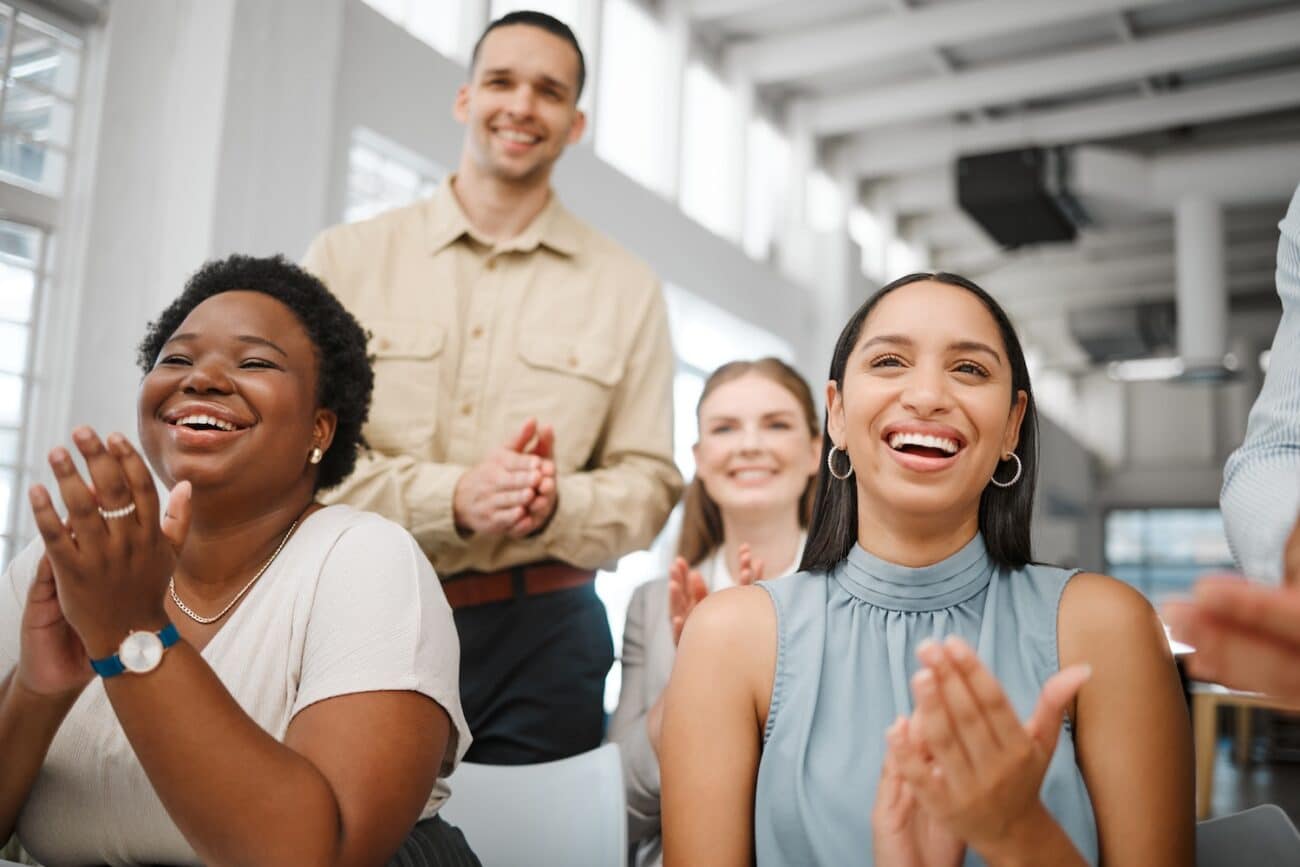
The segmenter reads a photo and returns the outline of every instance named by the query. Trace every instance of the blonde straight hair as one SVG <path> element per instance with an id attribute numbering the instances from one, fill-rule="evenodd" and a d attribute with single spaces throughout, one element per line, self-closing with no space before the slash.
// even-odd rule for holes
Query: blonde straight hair
<path id="1" fill-rule="evenodd" d="M 789 365 L 773 356 L 756 360 L 730 362 L 716 369 L 707 380 L 696 408 L 697 424 L 701 405 L 720 386 L 752 373 L 760 375 L 783 387 L 793 395 L 804 413 L 810 437 L 815 438 L 820 435 L 818 416 L 812 392 L 806 381 Z M 682 526 L 676 553 L 692 565 L 697 564 L 723 543 L 723 526 L 719 508 L 697 474 L 685 492 Z M 816 476 L 810 478 L 798 502 L 798 520 L 801 527 L 806 528 L 811 518 Z"/>

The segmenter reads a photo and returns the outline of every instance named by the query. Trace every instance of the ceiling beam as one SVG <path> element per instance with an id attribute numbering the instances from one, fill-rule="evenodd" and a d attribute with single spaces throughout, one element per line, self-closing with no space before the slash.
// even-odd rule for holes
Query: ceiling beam
<path id="1" fill-rule="evenodd" d="M 1047 146 L 1097 140 L 1199 122 L 1210 122 L 1300 106 L 1300 72 L 1283 72 L 1177 92 L 1114 100 L 1094 106 L 1034 113 L 1020 117 L 974 125 L 946 122 L 861 134 L 841 147 L 836 159 L 852 173 L 862 177 L 888 175 L 946 164 L 963 155 L 998 151 L 1038 145 Z"/>
<path id="2" fill-rule="evenodd" d="M 757 84 L 770 84 L 865 65 L 923 51 L 1032 29 L 1100 14 L 1153 5 L 1164 0 L 1090 0 L 1082 3 L 1077 0 L 968 0 L 959 3 L 914 9 L 895 14 L 879 14 L 733 44 L 728 53 Z"/>
<path id="3" fill-rule="evenodd" d="M 811 129 L 819 135 L 837 135 L 961 111 L 1063 93 L 1070 93 L 1148 76 L 1231 61 L 1295 48 L 1295 34 L 1300 31 L 1300 10 L 1249 17 L 1250 18 L 1142 40 L 1058 54 L 1036 60 L 1007 64 L 948 76 L 804 100 Z"/>
<path id="4" fill-rule="evenodd" d="M 696 21 L 715 21 L 756 12 L 779 5 L 782 0 L 690 0 L 685 4 L 688 17 Z"/>

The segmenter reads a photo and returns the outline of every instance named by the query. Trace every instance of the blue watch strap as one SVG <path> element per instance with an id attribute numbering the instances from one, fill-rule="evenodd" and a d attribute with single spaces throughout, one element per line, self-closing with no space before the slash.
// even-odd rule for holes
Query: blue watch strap
<path id="1" fill-rule="evenodd" d="M 127 670 L 122 663 L 119 655 L 115 653 L 111 656 L 91 661 L 91 667 L 101 678 L 109 678 L 122 674 Z M 156 633 L 164 650 L 171 647 L 179 641 L 180 635 L 174 624 L 169 622 L 163 629 Z"/>
<path id="2" fill-rule="evenodd" d="M 177 629 L 173 623 L 168 622 L 166 626 L 157 633 L 164 649 L 170 648 L 180 640 L 180 635 Z"/>
<path id="3" fill-rule="evenodd" d="M 111 656 L 96 660 L 91 660 L 91 667 L 97 674 L 103 678 L 109 678 L 124 673 L 126 669 L 122 664 L 119 657 L 116 653 Z"/>

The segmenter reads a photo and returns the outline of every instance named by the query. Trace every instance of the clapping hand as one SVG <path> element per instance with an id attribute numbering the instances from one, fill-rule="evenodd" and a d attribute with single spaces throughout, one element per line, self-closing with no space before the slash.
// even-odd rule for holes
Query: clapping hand
<path id="1" fill-rule="evenodd" d="M 506 531 L 511 538 L 523 538 L 542 529 L 550 519 L 557 505 L 557 483 L 554 459 L 554 428 L 549 425 L 538 426 L 531 420 L 525 426 L 526 433 L 531 423 L 536 430 L 536 440 L 530 443 L 526 439 L 522 451 L 539 459 L 539 479 L 533 487 L 532 496 L 522 517 Z"/>
<path id="2" fill-rule="evenodd" d="M 1183 659 L 1187 670 L 1194 677 L 1241 689 L 1262 692 L 1300 705 L 1300 521 L 1286 543 L 1282 589 L 1252 583 L 1235 576 L 1209 576 L 1197 582 L 1190 600 L 1167 602 L 1161 612 L 1175 637 L 1193 646 L 1196 651 Z"/>
<path id="3" fill-rule="evenodd" d="M 63 614 L 52 569 L 48 557 L 42 556 L 39 562 L 35 579 L 29 589 L 21 623 L 20 656 L 16 676 L 19 682 L 29 691 L 47 697 L 56 697 L 79 693 L 93 677 L 88 656 L 80 639 Z"/>
<path id="4" fill-rule="evenodd" d="M 742 543 L 739 548 L 739 573 L 736 580 L 738 585 L 748 585 L 764 579 L 764 564 L 762 560 L 754 556 L 748 543 Z"/>
<path id="5" fill-rule="evenodd" d="M 912 681 L 916 709 L 912 717 L 895 725 L 887 734 L 888 754 L 922 809 L 943 824 L 947 831 L 987 858 L 1016 850 L 1040 823 L 1052 821 L 1039 799 L 1039 791 L 1057 742 L 1067 707 L 1091 674 L 1089 666 L 1070 666 L 1047 679 L 1032 717 L 1022 725 L 998 681 L 965 642 L 952 637 L 942 644 L 926 641 L 917 652 L 925 666 Z"/>
<path id="6" fill-rule="evenodd" d="M 162 605 L 167 583 L 173 571 L 177 551 L 187 534 L 190 514 L 188 481 L 174 487 L 165 520 L 160 520 L 158 496 L 151 473 L 138 453 L 120 433 L 109 436 L 107 446 L 88 426 L 74 430 L 73 439 L 85 459 L 92 485 L 83 480 L 66 448 L 55 448 L 48 457 L 67 513 L 66 522 L 60 519 L 48 490 L 42 484 L 31 487 L 29 498 L 36 524 L 44 542 L 53 587 L 38 574 L 24 614 L 25 649 L 34 653 L 27 670 L 45 672 L 36 679 L 49 687 L 75 687 L 71 667 L 82 660 L 61 622 L 72 628 L 90 659 L 111 654 L 130 631 L 160 628 L 168 621 Z"/>
<path id="7" fill-rule="evenodd" d="M 684 558 L 677 557 L 670 568 L 668 589 L 669 597 L 669 613 L 674 645 L 678 645 L 687 618 L 696 605 L 708 595 L 708 588 L 702 576 L 697 570 L 691 569 Z"/>
<path id="8" fill-rule="evenodd" d="M 897 768 L 897 761 L 891 752 L 885 756 L 871 819 L 874 861 L 877 867 L 955 867 L 962 862 L 966 846 L 919 803 L 914 793 Z M 906 725 L 907 720 L 901 717 L 886 734 L 891 738 Z"/>
<path id="9" fill-rule="evenodd" d="M 453 494 L 453 513 L 456 527 L 466 535 L 488 534 L 521 536 L 533 531 L 536 516 L 548 517 L 555 504 L 555 468 L 549 454 L 553 446 L 553 432 L 547 434 L 548 428 L 543 429 L 544 437 L 539 437 L 536 419 L 528 419 L 518 431 L 502 445 L 490 451 L 481 462 L 465 472 L 457 482 Z"/>

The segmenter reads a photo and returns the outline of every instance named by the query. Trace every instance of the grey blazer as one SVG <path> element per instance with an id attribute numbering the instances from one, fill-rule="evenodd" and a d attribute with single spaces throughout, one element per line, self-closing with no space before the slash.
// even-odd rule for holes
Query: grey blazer
<path id="1" fill-rule="evenodd" d="M 637 843 L 635 867 L 657 867 L 663 863 L 660 824 L 660 772 L 658 760 L 648 739 L 645 722 L 648 712 L 667 686 L 676 653 L 668 610 L 668 577 L 646 582 L 635 590 L 627 611 L 622 651 L 622 683 L 618 705 L 610 722 L 609 740 L 620 745 L 628 810 L 628 840 Z M 731 579 L 717 549 L 695 566 L 711 589 L 731 585 Z M 802 535 L 795 559 L 781 574 L 795 570 L 802 557 L 805 539 Z"/>
<path id="2" fill-rule="evenodd" d="M 635 863 L 639 867 L 662 864 L 662 845 L 660 837 L 660 772 L 658 760 L 649 742 L 645 723 L 647 714 L 667 685 L 675 655 L 668 609 L 668 578 L 662 578 L 642 584 L 635 590 L 628 609 L 622 648 L 622 684 L 618 704 L 610 723 L 609 740 L 619 745 L 622 758 L 628 813 L 628 840 L 638 844 Z"/>

